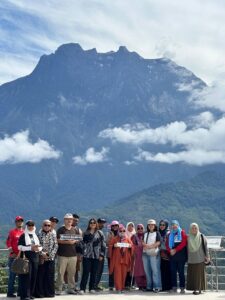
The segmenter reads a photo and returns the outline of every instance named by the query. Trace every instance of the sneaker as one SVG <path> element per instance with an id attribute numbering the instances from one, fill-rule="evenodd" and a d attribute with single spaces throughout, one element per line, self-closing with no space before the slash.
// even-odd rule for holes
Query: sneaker
<path id="1" fill-rule="evenodd" d="M 84 293 L 84 290 L 81 290 L 79 291 L 78 292 L 79 295 L 84 295 L 85 291 Z"/>
<path id="2" fill-rule="evenodd" d="M 62 291 L 58 290 L 59 291 L 55 291 L 55 295 L 62 295 Z"/>
<path id="3" fill-rule="evenodd" d="M 96 293 L 96 291 L 92 289 L 92 290 L 89 291 L 89 293 L 94 294 Z"/>
<path id="4" fill-rule="evenodd" d="M 182 288 L 181 287 L 180 294 L 185 294 L 185 290 L 186 289 Z"/>
<path id="5" fill-rule="evenodd" d="M 101 287 L 96 287 L 95 290 L 98 291 L 103 291 L 103 288 Z"/>
<path id="6" fill-rule="evenodd" d="M 7 294 L 7 298 L 13 298 L 18 297 L 14 294 Z"/>
<path id="7" fill-rule="evenodd" d="M 160 291 L 160 290 L 156 288 L 157 289 L 153 289 L 154 294 L 155 293 L 159 293 Z"/>
<path id="8" fill-rule="evenodd" d="M 77 293 L 75 290 L 71 289 L 67 291 L 67 294 L 71 294 L 76 295 Z"/>
<path id="9" fill-rule="evenodd" d="M 115 289 L 113 287 L 109 287 L 109 291 L 113 291 Z"/>

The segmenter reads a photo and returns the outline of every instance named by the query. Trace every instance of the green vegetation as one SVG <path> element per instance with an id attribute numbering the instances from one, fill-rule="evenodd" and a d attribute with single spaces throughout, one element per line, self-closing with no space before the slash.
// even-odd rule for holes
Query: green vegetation
<path id="1" fill-rule="evenodd" d="M 142 223 L 145 225 L 149 218 L 154 218 L 159 222 L 162 218 L 173 219 L 178 219 L 182 227 L 188 231 L 190 223 L 194 222 L 198 223 L 202 232 L 208 235 L 224 235 L 225 221 L 224 217 L 225 207 L 225 177 L 215 172 L 205 172 L 188 181 L 184 182 L 161 184 L 146 189 L 128 197 L 115 202 L 103 209 L 92 212 L 96 216 L 105 216 L 109 222 L 114 219 L 117 219 L 125 223 L 129 221 L 133 221 L 136 223 Z"/>
<path id="2" fill-rule="evenodd" d="M 6 293 L 7 291 L 7 285 L 8 275 L 8 271 L 6 267 L 7 267 L 7 254 L 9 253 L 2 254 L 1 252 L 0 265 L 0 293 Z"/>

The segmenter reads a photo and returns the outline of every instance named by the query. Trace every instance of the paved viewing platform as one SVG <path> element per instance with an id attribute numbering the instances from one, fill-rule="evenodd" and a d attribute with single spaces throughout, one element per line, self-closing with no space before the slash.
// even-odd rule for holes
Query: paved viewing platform
<path id="1" fill-rule="evenodd" d="M 186 291 L 186 293 L 182 295 L 178 293 L 171 293 L 162 292 L 157 294 L 150 292 L 131 291 L 125 292 L 121 294 L 117 294 L 116 292 L 112 292 L 104 291 L 106 292 L 101 292 L 94 294 L 86 293 L 83 295 L 67 295 L 67 294 L 54 297 L 57 300 L 71 300 L 75 298 L 81 300 L 88 300 L 92 299 L 107 300 L 110 298 L 114 299 L 143 300 L 149 300 L 150 298 L 154 298 L 157 300 L 163 300 L 167 299 L 172 300 L 174 299 L 179 300 L 186 300 L 186 299 L 190 300 L 194 299 L 203 300 L 225 300 L 225 291 L 221 291 L 217 292 L 215 291 L 211 291 L 205 292 L 199 295 L 193 295 L 191 291 Z M 10 299 L 5 296 L 6 295 L 0 294 L 0 300 Z M 51 298 L 42 298 L 45 299 L 53 299 Z M 14 299 L 19 299 L 18 297 Z"/>

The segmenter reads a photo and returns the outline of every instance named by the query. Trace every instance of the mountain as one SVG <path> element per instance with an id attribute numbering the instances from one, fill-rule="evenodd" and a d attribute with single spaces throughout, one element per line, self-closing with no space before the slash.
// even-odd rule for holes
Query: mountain
<path id="1" fill-rule="evenodd" d="M 108 222 L 112 220 L 117 219 L 125 224 L 130 221 L 136 222 L 134 224 L 142 223 L 146 226 L 148 219 L 152 218 L 158 221 L 165 218 L 169 220 L 175 219 L 179 220 L 181 226 L 188 232 L 189 226 L 192 222 L 198 223 L 202 232 L 208 235 L 224 235 L 224 230 L 225 222 L 224 218 L 225 204 L 225 176 L 214 172 L 204 172 L 187 181 L 180 181 L 176 183 L 169 183 L 156 185 L 113 203 L 104 208 L 93 212 L 93 215 L 97 217 L 101 216 L 107 218 Z"/>
<path id="2" fill-rule="evenodd" d="M 17 163 L 11 164 L 7 162 L 0 165 L 0 190 L 1 204 L 0 219 L 2 223 L 12 221 L 17 211 L 27 217 L 45 217 L 50 214 L 59 214 L 66 211 L 90 210 L 104 205 L 155 184 L 189 178 L 199 172 L 199 168 L 181 164 L 167 165 L 156 163 L 131 165 L 127 165 L 123 162 L 135 153 L 133 147 L 114 143 L 99 136 L 100 132 L 106 129 L 127 124 L 133 125 L 146 123 L 153 128 L 175 121 L 188 120 L 200 112 L 188 99 L 189 92 L 177 88 L 181 84 L 191 85 L 195 82 L 194 88 L 199 89 L 204 87 L 205 83 L 188 70 L 165 58 L 157 59 L 145 59 L 136 53 L 128 51 L 125 47 L 120 47 L 117 52 L 99 53 L 94 49 L 84 51 L 79 44 L 66 44 L 61 46 L 52 54 L 42 56 L 31 74 L 0 86 L 0 138 L 3 139 L 5 134 L 10 135 L 29 129 L 30 139 L 34 144 L 38 139 L 46 141 L 62 154 L 59 159 L 52 159 L 44 160 L 39 163 Z M 82 156 L 90 147 L 100 152 L 103 147 L 110 150 L 108 162 L 83 165 L 73 164 L 73 156 Z M 201 171 L 209 169 L 201 167 Z"/>

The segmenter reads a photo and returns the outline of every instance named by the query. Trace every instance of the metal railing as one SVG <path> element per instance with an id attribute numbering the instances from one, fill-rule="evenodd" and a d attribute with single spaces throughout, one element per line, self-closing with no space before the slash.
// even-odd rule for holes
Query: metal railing
<path id="1" fill-rule="evenodd" d="M 222 249 L 210 249 L 211 265 L 206 267 L 207 279 L 208 289 L 214 291 L 225 290 L 225 248 L 220 248 Z M 7 262 L 7 258 L 8 250 L 6 249 L 0 249 L 0 261 L 4 263 L 0 265 L 1 278 L 0 285 L 0 292 L 7 288 L 8 270 Z M 105 264 L 104 271 L 102 278 L 102 284 L 105 286 L 109 285 L 108 284 L 108 271 L 107 260 L 105 260 Z M 4 284 L 1 282 L 5 282 Z"/>

